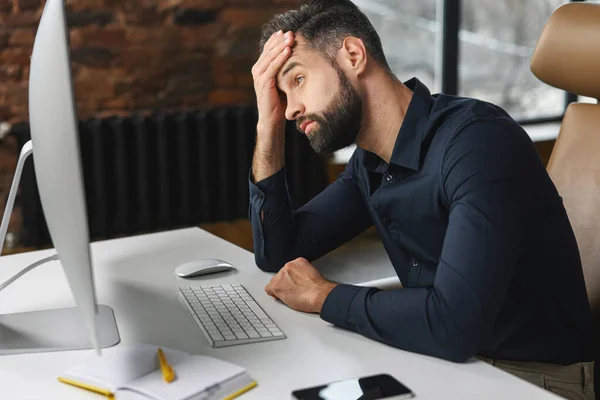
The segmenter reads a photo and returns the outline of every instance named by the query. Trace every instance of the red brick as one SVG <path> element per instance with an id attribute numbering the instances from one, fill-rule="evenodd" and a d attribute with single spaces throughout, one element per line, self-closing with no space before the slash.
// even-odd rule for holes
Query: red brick
<path id="1" fill-rule="evenodd" d="M 257 8 L 232 8 L 224 9 L 221 13 L 221 20 L 229 24 L 232 28 L 237 29 L 248 27 L 259 27 L 271 19 L 275 15 L 287 11 L 283 9 L 275 9 L 271 8 L 265 9 Z"/>
<path id="2" fill-rule="evenodd" d="M 142 95 L 138 95 L 133 97 L 133 104 L 135 109 L 152 109 L 156 107 L 157 103 L 157 98 L 156 94 L 146 94 Z"/>
<path id="3" fill-rule="evenodd" d="M 40 0 L 16 0 L 17 9 L 18 11 L 31 10 L 36 10 L 40 8 L 41 4 Z"/>
<path id="4" fill-rule="evenodd" d="M 215 41 L 224 34 L 225 26 L 222 22 L 217 22 L 212 24 L 196 27 L 178 27 L 179 36 L 180 38 L 179 43 L 186 49 L 211 50 L 214 48 Z"/>
<path id="5" fill-rule="evenodd" d="M 29 117 L 29 110 L 27 104 L 21 104 L 19 105 L 12 105 L 10 106 L 12 116 L 7 122 L 14 124 L 23 122 L 28 121 Z"/>
<path id="6" fill-rule="evenodd" d="M 15 29 L 10 36 L 9 45 L 12 46 L 28 47 L 32 48 L 34 43 L 35 33 L 33 29 Z"/>
<path id="7" fill-rule="evenodd" d="M 20 66 L 18 65 L 0 65 L 0 81 L 16 80 L 20 80 L 21 78 L 22 70 Z"/>
<path id="8" fill-rule="evenodd" d="M 214 71 L 213 74 L 213 81 L 216 86 L 220 88 L 231 88 L 235 86 L 236 78 L 234 77 L 236 76 L 229 73 L 222 72 L 218 71 Z"/>
<path id="9" fill-rule="evenodd" d="M 194 94 L 190 94 L 185 96 L 182 100 L 181 107 L 190 107 L 196 109 L 203 108 L 208 102 L 208 97 L 206 93 L 196 93 Z"/>
<path id="10" fill-rule="evenodd" d="M 251 72 L 247 73 L 249 74 L 239 75 L 236 78 L 236 83 L 238 88 L 243 89 L 254 89 L 254 81 Z"/>
<path id="11" fill-rule="evenodd" d="M 102 9 L 105 5 L 105 0 L 66 0 L 65 2 L 67 10 L 70 11 L 95 10 Z"/>
<path id="12" fill-rule="evenodd" d="M 131 115 L 131 111 L 129 110 L 116 110 L 118 109 L 106 110 L 102 109 L 101 105 L 99 111 L 95 113 L 94 117 L 99 119 L 103 119 L 115 117 L 127 117 Z"/>
<path id="13" fill-rule="evenodd" d="M 99 100 L 95 98 L 83 97 L 77 97 L 77 111 L 79 119 L 84 119 L 94 117 L 97 113 L 99 109 Z"/>
<path id="14" fill-rule="evenodd" d="M 80 11 L 72 11 L 67 13 L 67 22 L 69 27 L 80 27 L 92 25 L 95 26 L 105 26 L 115 21 L 115 15 L 112 11 L 94 10 L 82 10 Z"/>
<path id="15" fill-rule="evenodd" d="M 217 9 L 223 7 L 223 0 L 180 0 L 180 5 L 184 8 L 207 9 Z"/>
<path id="16" fill-rule="evenodd" d="M 253 38 L 242 39 L 236 40 L 224 38 L 216 41 L 215 44 L 215 49 L 217 56 L 228 58 L 238 61 L 243 59 L 245 60 L 250 59 L 257 60 L 259 55 L 258 50 L 257 41 Z"/>
<path id="17" fill-rule="evenodd" d="M 115 60 L 114 67 L 122 68 L 129 72 L 134 73 L 138 76 L 144 74 L 152 74 L 155 68 L 163 63 L 161 57 L 164 52 L 164 48 L 161 44 L 154 47 L 150 46 L 134 46 L 132 45 Z"/>
<path id="18" fill-rule="evenodd" d="M 9 33 L 7 32 L 0 32 L 0 50 L 1 50 L 6 47 L 7 47 L 9 39 Z"/>
<path id="19" fill-rule="evenodd" d="M 29 80 L 30 68 L 29 66 L 24 66 L 22 70 L 22 74 L 21 78 L 23 81 L 27 81 Z"/>
<path id="20" fill-rule="evenodd" d="M 159 29 L 150 29 L 143 27 L 130 27 L 125 32 L 125 41 L 130 44 L 135 45 L 145 45 L 152 49 L 159 44 L 166 44 L 169 46 L 179 46 L 179 33 L 176 27 L 166 26 Z"/>
<path id="21" fill-rule="evenodd" d="M 158 12 L 162 13 L 163 12 L 168 11 L 180 6 L 182 2 L 182 0 L 158 0 L 157 8 Z"/>
<path id="22" fill-rule="evenodd" d="M 129 96 L 125 96 L 117 98 L 100 101 L 100 107 L 103 111 L 126 110 L 131 110 L 133 106 L 133 99 Z"/>
<path id="23" fill-rule="evenodd" d="M 214 57 L 212 60 L 212 67 L 214 71 L 228 72 L 229 73 L 233 72 L 235 68 L 234 67 L 235 63 L 232 59 L 218 57 Z"/>
<path id="24" fill-rule="evenodd" d="M 39 24 L 40 17 L 37 12 L 30 11 L 26 11 L 13 14 L 0 14 L 0 26 L 3 26 L 5 29 L 10 28 L 36 28 Z"/>
<path id="25" fill-rule="evenodd" d="M 0 0 L 0 12 L 8 12 L 12 11 L 13 8 L 13 4 L 11 0 Z"/>
<path id="26" fill-rule="evenodd" d="M 69 42 L 71 48 L 79 48 L 83 46 L 85 42 L 84 43 L 83 30 L 84 28 L 71 28 L 69 32 Z"/>
<path id="27" fill-rule="evenodd" d="M 111 27 L 112 28 L 94 28 L 83 31 L 83 40 L 87 46 L 98 47 L 105 47 L 109 48 L 122 47 L 126 45 L 126 32 L 124 29 Z"/>
<path id="28" fill-rule="evenodd" d="M 109 50 L 105 48 L 99 47 L 86 47 L 88 46 L 76 49 L 71 49 L 71 58 L 73 62 L 77 64 L 95 67 L 100 67 L 107 68 L 110 64 L 114 57 L 114 54 Z"/>
<path id="29" fill-rule="evenodd" d="M 124 20 L 126 24 L 131 25 L 145 25 L 143 26 L 160 24 L 162 21 L 162 17 L 159 13 L 157 9 L 153 8 L 148 8 L 144 9 L 141 9 L 134 12 L 129 12 L 124 15 Z"/>
<path id="30" fill-rule="evenodd" d="M 9 120 L 13 117 L 13 115 L 10 109 L 10 107 L 6 106 L 0 106 L 0 122 L 3 122 Z"/>
<path id="31" fill-rule="evenodd" d="M 224 105 L 245 104 L 249 104 L 254 101 L 254 97 L 253 93 L 246 91 L 234 90 L 220 89 L 216 89 L 218 90 L 211 91 L 209 95 L 209 102 L 213 105 Z"/>
<path id="32" fill-rule="evenodd" d="M 106 81 L 107 80 L 93 81 L 88 80 L 84 81 L 76 81 L 74 85 L 76 97 L 79 99 L 109 99 L 115 97 L 115 86 L 114 82 Z"/>
<path id="33" fill-rule="evenodd" d="M 223 8 L 224 4 L 224 0 L 158 0 L 158 4 L 157 7 L 160 12 L 163 12 L 180 8 L 187 8 L 203 10 L 207 10 L 212 9 L 214 10 Z"/>
<path id="34" fill-rule="evenodd" d="M 29 65 L 30 63 L 31 49 L 17 48 L 6 48 L 0 52 L 0 64 L 6 64 Z"/>
<path id="35" fill-rule="evenodd" d="M 12 106 L 25 105 L 28 103 L 28 82 L 7 82 L 6 85 L 7 92 L 6 93 L 6 102 Z"/>
<path id="36" fill-rule="evenodd" d="M 127 72 L 123 69 L 119 68 L 112 68 L 108 70 L 101 68 L 97 68 L 82 66 L 74 75 L 74 80 L 76 83 L 85 82 L 93 82 L 97 84 L 103 82 L 114 82 L 119 79 L 127 76 Z"/>

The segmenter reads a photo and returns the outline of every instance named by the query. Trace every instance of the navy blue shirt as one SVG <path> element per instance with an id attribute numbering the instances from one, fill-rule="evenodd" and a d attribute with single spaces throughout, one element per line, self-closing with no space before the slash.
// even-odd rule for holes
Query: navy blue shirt
<path id="1" fill-rule="evenodd" d="M 249 217 L 253 228 L 256 263 L 262 270 L 275 272 L 297 257 L 315 260 L 356 236 L 374 224 L 403 287 L 397 291 L 338 284 L 327 297 L 321 312 L 321 319 L 398 348 L 455 361 L 462 361 L 476 355 L 497 359 L 567 364 L 592 360 L 589 305 L 576 240 L 562 202 L 531 140 L 524 130 L 499 107 L 479 100 L 431 93 L 420 81 L 414 78 L 406 83 L 413 94 L 388 164 L 373 153 L 357 148 L 340 177 L 304 206 L 296 210 L 292 209 L 285 179 L 285 169 L 254 185 L 250 179 L 250 202 Z"/>

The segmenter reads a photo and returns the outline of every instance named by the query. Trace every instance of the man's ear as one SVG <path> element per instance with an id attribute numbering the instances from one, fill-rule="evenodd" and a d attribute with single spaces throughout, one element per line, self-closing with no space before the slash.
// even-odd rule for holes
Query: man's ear
<path id="1" fill-rule="evenodd" d="M 340 50 L 342 64 L 349 70 L 346 72 L 351 72 L 357 77 L 365 71 L 368 59 L 368 54 L 365 46 L 362 40 L 356 37 L 348 36 L 344 41 Z"/>

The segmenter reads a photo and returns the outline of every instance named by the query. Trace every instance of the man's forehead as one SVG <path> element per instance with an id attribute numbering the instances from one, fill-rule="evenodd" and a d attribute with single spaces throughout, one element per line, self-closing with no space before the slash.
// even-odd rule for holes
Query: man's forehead
<path id="1" fill-rule="evenodd" d="M 294 45 L 292 48 L 292 52 L 290 56 L 282 66 L 279 71 L 277 76 L 279 80 L 282 78 L 284 73 L 292 69 L 296 66 L 306 66 L 310 58 L 315 56 L 313 51 L 299 38 L 299 39 L 295 41 Z"/>
<path id="2" fill-rule="evenodd" d="M 279 72 L 284 70 L 290 63 L 295 62 L 297 63 L 303 60 L 307 54 L 307 49 L 305 44 L 301 42 L 295 42 L 290 56 L 283 65 Z"/>

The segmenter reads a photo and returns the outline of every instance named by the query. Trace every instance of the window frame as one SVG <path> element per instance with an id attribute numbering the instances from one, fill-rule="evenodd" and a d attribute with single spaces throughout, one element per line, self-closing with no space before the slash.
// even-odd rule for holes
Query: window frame
<path id="1" fill-rule="evenodd" d="M 460 51 L 459 32 L 461 23 L 460 19 L 462 3 L 462 0 L 442 0 L 443 4 L 441 8 L 441 20 L 442 26 L 441 45 L 441 91 L 446 94 L 453 95 L 458 95 L 459 89 L 459 65 Z M 578 96 L 569 92 L 565 92 L 565 102 L 562 114 L 546 117 L 522 119 L 516 121 L 522 125 L 532 125 L 553 122 L 561 122 L 565 112 L 570 103 L 578 101 Z M 582 2 L 586 0 L 569 0 L 569 2 Z"/>

